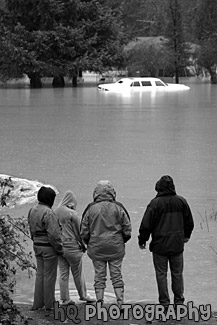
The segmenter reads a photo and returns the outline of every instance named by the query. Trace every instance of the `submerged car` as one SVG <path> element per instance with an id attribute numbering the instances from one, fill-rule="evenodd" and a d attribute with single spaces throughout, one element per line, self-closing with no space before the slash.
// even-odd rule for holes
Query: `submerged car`
<path id="1" fill-rule="evenodd" d="M 114 83 L 104 84 L 100 84 L 98 85 L 98 89 L 104 91 L 115 91 L 119 92 L 124 91 L 134 91 L 153 90 L 182 90 L 186 90 L 190 89 L 190 87 L 186 85 L 182 84 L 168 83 L 163 82 L 162 80 L 158 78 L 148 77 L 138 77 L 134 78 L 123 78 Z"/>

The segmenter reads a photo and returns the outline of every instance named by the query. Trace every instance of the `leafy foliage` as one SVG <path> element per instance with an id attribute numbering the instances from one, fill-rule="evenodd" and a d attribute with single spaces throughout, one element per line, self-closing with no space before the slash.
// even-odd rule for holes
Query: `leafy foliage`
<path id="1" fill-rule="evenodd" d="M 0 24 L 0 74 L 6 79 L 12 77 L 18 77 L 25 73 L 31 78 L 34 74 L 40 78 L 44 76 L 73 75 L 77 67 L 92 70 L 99 71 L 106 67 L 122 63 L 121 52 L 125 40 L 122 30 L 121 24 L 118 20 L 117 15 L 107 8 L 107 11 L 99 1 L 51 0 L 42 1 L 38 0 L 5 0 L 7 10 L 4 10 L 4 17 Z"/>
<path id="2" fill-rule="evenodd" d="M 135 22 L 140 17 L 140 22 L 146 30 L 145 36 L 149 36 L 137 45 L 132 50 L 128 58 L 128 62 L 130 62 L 130 69 L 135 70 L 136 68 L 144 75 L 158 76 L 159 72 L 164 75 L 175 75 L 177 84 L 179 81 L 179 76 L 187 65 L 189 56 L 188 52 L 188 48 L 186 40 L 189 39 L 189 33 L 187 27 L 188 20 L 185 17 L 186 8 L 188 8 L 189 17 L 193 10 L 192 5 L 187 5 L 186 1 L 176 0 L 145 0 L 138 6 L 131 11 Z M 136 20 L 134 13 L 139 7 L 140 13 L 136 15 Z M 152 38 L 152 44 L 149 40 L 150 36 L 156 36 L 156 42 L 153 37 Z M 159 42 L 160 35 L 163 41 Z"/>
<path id="3" fill-rule="evenodd" d="M 4 213 L 0 215 L 0 323 L 11 324 L 15 324 L 17 319 L 18 318 L 26 323 L 25 317 L 20 312 L 19 308 L 15 305 L 11 296 L 14 292 L 16 284 L 16 274 L 18 270 L 27 270 L 30 277 L 32 274 L 32 269 L 35 269 L 35 266 L 32 262 L 32 252 L 27 253 L 25 246 L 29 237 L 28 226 L 27 220 L 23 217 L 14 219 L 7 214 Z M 11 179 L 9 178 L 1 182 L 1 205 L 6 207 L 5 193 L 8 193 L 7 198 L 9 198 L 8 190 L 13 186 Z"/>
<path id="4" fill-rule="evenodd" d="M 178 82 L 180 72 L 188 63 L 188 49 L 185 45 L 189 42 L 198 44 L 205 49 L 205 45 L 211 48 L 214 43 L 217 24 L 217 2 L 213 0 L 160 0 L 46 0 L 5 0 L 0 3 L 0 75 L 3 80 L 13 77 L 21 77 L 25 72 L 33 82 L 45 76 L 53 77 L 59 79 L 65 75 L 72 77 L 76 76 L 79 69 L 101 72 L 110 69 L 115 66 L 119 70 L 125 62 L 123 48 L 128 42 L 136 37 L 143 37 L 162 36 L 168 40 L 167 49 L 170 61 L 170 68 L 176 76 L 176 82 Z M 207 51 L 207 61 L 211 59 Z M 162 57 L 157 57 L 157 62 L 161 61 Z M 202 57 L 206 55 L 205 50 Z M 204 62 L 200 58 L 199 62 Z M 162 55 L 161 51 L 157 54 Z"/>
<path id="5" fill-rule="evenodd" d="M 208 70 L 210 74 L 211 78 L 211 83 L 217 83 L 217 31 L 216 33 L 217 27 L 217 1 L 208 0 L 205 2 L 200 0 L 199 2 L 198 13 L 196 23 L 196 35 L 198 39 L 200 46 L 198 53 L 198 64 Z"/>
<path id="6" fill-rule="evenodd" d="M 168 52 L 165 46 L 166 39 L 161 38 L 157 39 L 155 38 L 151 38 L 144 41 L 139 42 L 134 46 L 130 49 L 126 51 L 127 55 L 127 63 L 129 72 L 133 77 L 137 72 L 141 76 L 147 76 L 158 77 L 163 66 L 165 70 L 169 70 L 171 67 L 171 62 L 170 60 L 171 56 Z"/>
<path id="7" fill-rule="evenodd" d="M 208 0 L 204 1 L 202 0 L 198 0 L 198 5 L 197 14 L 195 18 L 196 27 L 195 32 L 195 36 L 199 41 L 202 40 L 210 39 L 216 32 L 217 28 L 217 2 L 212 0 Z"/>
<path id="8" fill-rule="evenodd" d="M 6 203 L 7 197 L 8 199 L 10 194 L 11 188 L 14 188 L 11 177 L 8 178 L 4 179 L 0 179 L 0 186 L 2 190 L 1 197 L 1 206 L 3 207 L 7 205 Z"/>
<path id="9" fill-rule="evenodd" d="M 197 61 L 198 65 L 203 67 L 207 69 L 210 74 L 211 78 L 211 83 L 216 84 L 217 82 L 217 72 L 216 74 L 217 68 L 217 34 L 216 36 L 209 39 L 203 40 L 203 42 L 201 42 L 201 45 L 198 51 L 198 57 Z"/>

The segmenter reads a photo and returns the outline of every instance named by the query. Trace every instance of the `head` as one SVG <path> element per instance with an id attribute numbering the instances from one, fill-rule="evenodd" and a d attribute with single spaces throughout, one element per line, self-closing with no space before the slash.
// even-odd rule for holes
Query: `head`
<path id="1" fill-rule="evenodd" d="M 75 210 L 77 205 L 77 200 L 73 192 L 68 190 L 69 191 L 66 191 L 59 205 L 59 207 L 61 206 L 65 206 L 67 207 Z"/>
<path id="2" fill-rule="evenodd" d="M 168 175 L 164 175 L 158 180 L 155 186 L 155 190 L 159 193 L 175 193 L 175 186 L 172 177 Z"/>
<path id="3" fill-rule="evenodd" d="M 100 197 L 104 196 L 105 197 L 109 197 L 115 200 L 116 196 L 116 192 L 113 186 L 110 181 L 106 180 L 102 180 L 98 182 L 97 185 L 94 190 L 93 195 L 94 200 L 96 200 L 100 195 Z"/>
<path id="4" fill-rule="evenodd" d="M 55 191 L 52 188 L 43 186 L 39 189 L 37 196 L 37 198 L 39 202 L 45 204 L 51 208 L 53 205 L 56 195 Z"/>

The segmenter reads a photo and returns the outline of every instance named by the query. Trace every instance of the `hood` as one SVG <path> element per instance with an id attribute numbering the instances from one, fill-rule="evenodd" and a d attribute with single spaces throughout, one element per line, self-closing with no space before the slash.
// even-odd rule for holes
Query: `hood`
<path id="1" fill-rule="evenodd" d="M 110 181 L 106 180 L 101 180 L 103 181 L 99 181 L 95 189 L 94 188 L 93 197 L 94 201 L 109 200 L 115 200 L 116 196 L 116 193 L 114 188 Z"/>
<path id="2" fill-rule="evenodd" d="M 163 194 L 170 195 L 175 195 L 176 194 L 175 190 L 175 186 L 172 177 L 168 175 L 165 175 L 161 177 L 160 180 L 158 180 L 155 186 L 155 189 L 158 193 L 158 195 L 165 195 Z"/>
<path id="3" fill-rule="evenodd" d="M 58 207 L 63 206 L 69 206 L 75 210 L 77 205 L 77 200 L 73 192 L 68 190 L 69 191 L 66 191 L 61 201 L 58 206 Z"/>
<path id="4" fill-rule="evenodd" d="M 42 186 L 39 190 L 37 196 L 37 198 L 39 202 L 44 204 L 50 207 L 50 209 L 53 205 L 56 195 L 55 191 L 51 188 L 50 187 L 46 187 Z"/>

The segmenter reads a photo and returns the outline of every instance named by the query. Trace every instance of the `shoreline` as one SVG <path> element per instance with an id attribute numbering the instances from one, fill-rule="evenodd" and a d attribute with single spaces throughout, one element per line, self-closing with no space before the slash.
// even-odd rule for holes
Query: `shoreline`
<path id="1" fill-rule="evenodd" d="M 30 83 L 28 79 L 21 79 L 13 80 L 5 82 L 0 81 L 0 89 L 45 89 L 49 88 L 54 89 L 75 88 L 82 88 L 97 87 L 98 84 L 112 83 L 116 81 L 121 78 L 121 76 L 117 78 L 101 78 L 101 76 L 96 74 L 97 75 L 92 75 L 88 76 L 86 75 L 82 78 L 78 79 L 78 81 L 77 86 L 73 86 L 72 81 L 71 79 L 65 78 L 65 85 L 62 87 L 53 87 L 52 82 L 53 78 L 42 78 L 42 87 L 38 88 L 32 88 L 30 87 Z M 207 84 L 207 83 L 211 85 L 210 79 L 209 77 L 195 76 L 190 76 L 188 77 L 180 77 L 180 82 L 184 81 L 185 82 L 193 83 L 198 84 Z M 165 77 L 161 76 L 160 79 L 167 83 L 174 83 L 174 78 L 170 77 Z"/>

